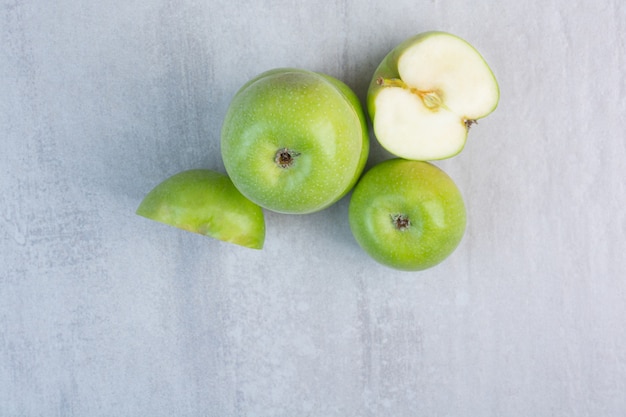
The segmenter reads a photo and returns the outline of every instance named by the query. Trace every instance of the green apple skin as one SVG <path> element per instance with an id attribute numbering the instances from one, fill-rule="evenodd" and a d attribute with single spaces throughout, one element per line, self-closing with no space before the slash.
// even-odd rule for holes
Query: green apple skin
<path id="1" fill-rule="evenodd" d="M 262 249 L 265 237 L 265 223 L 262 208 L 251 202 L 240 193 L 226 175 L 208 169 L 196 169 L 181 172 L 163 181 L 148 193 L 141 202 L 136 212 L 138 215 L 185 230 L 253 249 Z"/>
<path id="2" fill-rule="evenodd" d="M 280 213 L 301 214 L 319 211 L 336 202 L 354 187 L 366 164 L 369 151 L 369 138 L 364 111 L 357 97 L 349 87 L 340 81 L 327 75 L 295 68 L 278 68 L 261 74 L 248 82 L 236 93 L 229 107 L 222 127 L 221 150 L 225 169 L 235 185 L 248 199 L 265 208 Z M 281 150 L 287 152 L 282 154 L 286 158 L 278 157 Z"/>
<path id="3" fill-rule="evenodd" d="M 453 181 L 444 171 L 428 162 L 399 159 L 387 160 L 375 166 L 366 172 L 356 186 L 352 194 L 349 207 L 349 221 L 352 232 L 359 245 L 376 261 L 391 268 L 408 271 L 418 271 L 433 267 L 443 261 L 456 249 L 463 237 L 466 226 L 466 209 L 461 193 Z"/>
<path id="4" fill-rule="evenodd" d="M 376 99 L 379 93 L 386 87 L 380 84 L 380 79 L 391 80 L 401 80 L 398 67 L 399 60 L 405 51 L 415 45 L 426 40 L 430 37 L 435 36 L 448 36 L 454 38 L 461 39 L 452 34 L 440 31 L 428 31 L 413 36 L 400 43 L 385 56 L 376 69 L 369 85 L 366 100 L 366 108 L 374 129 L 374 134 L 376 134 Z M 499 99 L 499 89 L 492 73 L 494 83 L 496 84 L 498 98 L 491 109 L 484 114 L 471 120 L 468 120 L 464 144 L 470 127 L 476 120 L 487 116 L 496 109 Z M 463 150 L 464 146 L 460 146 L 455 152 L 428 159 L 429 160 L 447 159 L 455 156 Z M 391 150 L 387 149 L 396 156 L 403 157 L 406 159 L 410 159 Z M 483 59 L 484 64 L 490 72 L 488 64 Z M 479 52 L 475 50 L 471 45 L 467 44 L 468 47 L 474 49 L 479 56 Z"/>

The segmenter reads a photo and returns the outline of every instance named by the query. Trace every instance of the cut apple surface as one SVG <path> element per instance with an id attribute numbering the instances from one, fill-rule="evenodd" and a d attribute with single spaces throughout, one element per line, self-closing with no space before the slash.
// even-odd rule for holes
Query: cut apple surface
<path id="1" fill-rule="evenodd" d="M 264 243 L 265 233 L 265 223 L 261 207 L 250 201 L 237 190 L 228 176 L 211 170 L 195 169 L 181 172 L 160 183 L 144 197 L 136 212 L 140 216 L 185 230 L 254 249 L 261 249 Z"/>
<path id="2" fill-rule="evenodd" d="M 469 129 L 472 124 L 491 113 L 497 106 L 499 99 L 499 87 L 491 70 L 479 52 L 468 43 L 454 35 L 442 32 L 427 32 L 411 38 L 399 45 L 387 55 L 376 70 L 368 91 L 368 108 L 376 137 L 383 147 L 396 156 L 414 160 L 434 160 L 447 158 L 458 154 L 464 147 Z"/>

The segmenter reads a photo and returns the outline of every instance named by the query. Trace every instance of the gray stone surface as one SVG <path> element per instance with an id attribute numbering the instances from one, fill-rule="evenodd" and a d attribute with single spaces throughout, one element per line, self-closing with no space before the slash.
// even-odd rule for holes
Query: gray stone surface
<path id="1" fill-rule="evenodd" d="M 619 0 L 500 1 L 260 1 L 256 2 L 173 0 L 141 1 L 1 0 L 0 11 L 0 416 L 626 416 L 626 143 L 626 5 Z M 267 213 L 267 242 L 264 251 L 247 250 L 151 222 L 133 214 L 142 197 L 157 183 L 180 170 L 201 167 L 224 171 L 218 149 L 221 121 L 234 92 L 251 77 L 271 67 L 292 66 L 326 72 L 347 82 L 363 100 L 371 72 L 389 49 L 408 36 L 429 29 L 449 30 L 471 41 L 491 63 L 503 93 L 498 111 L 473 128 L 464 153 L 438 164 L 456 180 L 468 203 L 469 226 L 461 246 L 443 265 L 421 273 L 397 272 L 373 263 L 354 242 L 347 223 L 348 197 L 325 211 L 303 217 Z M 374 141 L 369 166 L 389 157 Z"/>

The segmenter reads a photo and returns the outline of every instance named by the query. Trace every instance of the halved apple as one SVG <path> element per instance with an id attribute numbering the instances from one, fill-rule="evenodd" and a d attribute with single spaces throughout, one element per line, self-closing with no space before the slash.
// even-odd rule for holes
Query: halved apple
<path id="1" fill-rule="evenodd" d="M 465 40 L 446 32 L 426 32 L 408 39 L 392 50 L 383 60 L 376 70 L 368 91 L 367 104 L 376 137 L 382 146 L 394 155 L 410 160 L 435 160 L 449 158 L 459 153 L 464 147 L 470 126 L 496 109 L 499 99 L 499 88 L 493 73 L 479 52 Z"/>
<path id="2" fill-rule="evenodd" d="M 228 176 L 211 170 L 197 169 L 181 172 L 163 181 L 148 193 L 141 202 L 136 212 L 138 215 L 185 230 L 254 249 L 262 249 L 265 236 L 265 223 L 261 207 L 250 201 L 237 190 Z"/>

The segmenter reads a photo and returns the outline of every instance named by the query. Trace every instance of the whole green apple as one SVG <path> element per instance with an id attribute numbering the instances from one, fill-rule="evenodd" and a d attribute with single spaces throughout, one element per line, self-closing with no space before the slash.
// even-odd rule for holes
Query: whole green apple
<path id="1" fill-rule="evenodd" d="M 466 211 L 461 193 L 451 178 L 442 170 L 427 162 L 398 159 L 391 159 L 378 164 L 365 173 L 354 189 L 349 206 L 349 221 L 352 232 L 357 242 L 371 257 L 380 263 L 400 270 L 415 271 L 430 268 L 440 263 L 454 251 L 463 237 L 466 225 Z"/>
<path id="2" fill-rule="evenodd" d="M 445 32 L 426 32 L 410 38 L 400 44 L 387 55 L 376 69 L 368 90 L 367 105 L 376 138 L 385 149 L 399 157 L 416 160 L 437 160 L 451 157 L 457 154 L 464 148 L 469 129 L 477 120 L 490 114 L 497 106 L 499 99 L 499 87 L 491 70 L 479 52 L 463 39 Z"/>
<path id="3" fill-rule="evenodd" d="M 236 188 L 226 175 L 211 170 L 201 169 L 180 172 L 160 183 L 145 196 L 136 211 L 138 215 L 192 232 L 197 233 L 250 248 L 262 249 L 265 237 L 265 224 L 262 209 L 244 197 Z"/>
<path id="4" fill-rule="evenodd" d="M 352 189 L 364 168 L 369 150 L 369 140 L 364 112 L 355 94 L 347 85 L 330 76 L 300 69 L 280 68 L 263 73 L 246 83 L 236 94 L 229 107 L 222 127 L 221 150 L 225 168 L 236 187 L 249 199 L 263 207 L 277 212 L 299 214 L 315 212 L 330 206 Z"/>

